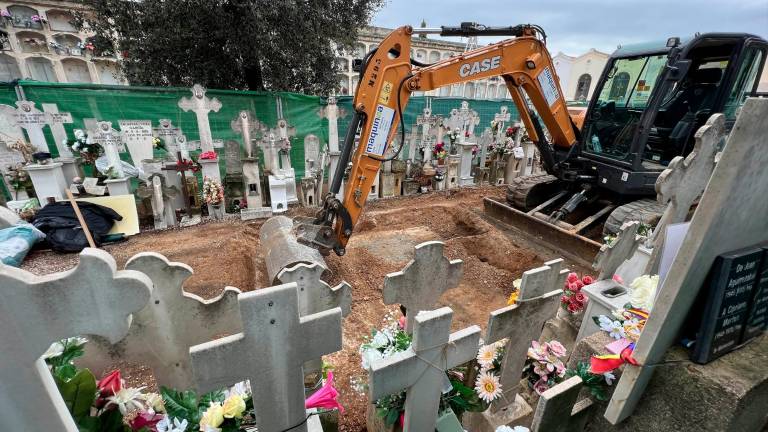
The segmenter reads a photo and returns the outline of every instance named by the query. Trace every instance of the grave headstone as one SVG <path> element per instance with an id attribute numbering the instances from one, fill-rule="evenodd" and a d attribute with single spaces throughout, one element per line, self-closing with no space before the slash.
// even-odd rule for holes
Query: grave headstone
<path id="1" fill-rule="evenodd" d="M 6 146 L 15 142 L 20 139 L 24 141 L 24 134 L 22 129 L 17 125 L 16 120 L 17 108 L 7 105 L 0 104 L 0 167 L 5 173 L 6 167 L 25 162 L 24 157 L 17 151 L 11 150 Z M 6 188 L 12 195 L 15 194 L 7 178 L 3 177 Z M 20 190 L 18 199 L 26 198 L 26 191 Z"/>
<path id="2" fill-rule="evenodd" d="M 432 311 L 421 311 L 413 319 L 413 339 L 411 347 L 405 351 L 399 352 L 386 359 L 374 361 L 369 372 L 369 400 L 371 401 L 406 390 L 406 398 L 403 431 L 435 431 L 442 391 L 446 378 L 445 371 L 475 358 L 480 337 L 480 327 L 472 326 L 450 334 L 453 311 L 446 307 Z"/>
<path id="3" fill-rule="evenodd" d="M 205 392 L 225 387 L 247 379 L 268 391 L 253 391 L 253 402 L 255 407 L 269 407 L 269 411 L 256 409 L 256 425 L 261 432 L 277 432 L 289 429 L 301 432 L 307 432 L 304 390 L 304 377 L 302 366 L 304 362 L 342 349 L 341 309 L 337 308 L 306 316 L 300 317 L 297 284 L 291 283 L 240 294 L 238 299 L 243 332 L 191 347 L 190 355 L 198 391 Z"/>
<path id="4" fill-rule="evenodd" d="M 118 360 L 149 365 L 158 384 L 179 389 L 190 389 L 194 384 L 189 355 L 189 347 L 212 339 L 219 335 L 237 333 L 241 328 L 237 299 L 240 289 L 226 286 L 221 294 L 211 299 L 205 299 L 183 290 L 183 284 L 193 273 L 193 269 L 186 264 L 169 261 L 165 256 L 152 252 L 138 254 L 129 259 L 125 266 L 125 270 L 134 270 L 145 274 L 153 283 L 151 298 L 144 308 L 133 314 L 132 323 L 127 335 L 116 344 L 102 338 L 92 338 L 86 350 L 85 356 L 78 363 L 91 369 L 98 376 Z"/>
<path id="5" fill-rule="evenodd" d="M 176 152 L 180 150 L 177 145 L 176 140 L 176 136 L 181 134 L 181 130 L 173 125 L 171 120 L 167 119 L 160 119 L 158 122 L 158 127 L 153 129 L 154 132 L 158 138 L 162 140 L 169 155 L 176 156 Z"/>
<path id="6" fill-rule="evenodd" d="M 198 126 L 200 141 L 200 147 L 203 152 L 214 151 L 214 145 L 208 116 L 210 111 L 217 112 L 221 109 L 222 105 L 220 101 L 216 98 L 211 99 L 206 96 L 206 89 L 196 83 L 191 90 L 192 94 L 192 98 L 183 97 L 179 100 L 178 105 L 184 112 L 192 110 L 195 114 Z"/>
<path id="7" fill-rule="evenodd" d="M 634 349 L 633 358 L 641 365 L 651 365 L 660 362 L 667 350 L 675 341 L 685 318 L 695 299 L 707 275 L 706 271 L 720 254 L 768 241 L 768 218 L 754 216 L 768 214 L 768 200 L 757 198 L 768 195 L 768 172 L 764 168 L 768 163 L 768 155 L 761 147 L 768 132 L 768 99 L 748 98 L 743 107 L 693 216 L 689 229 L 669 269 L 656 298 L 653 310 Z M 604 417 L 613 424 L 620 422 L 631 414 L 641 397 L 653 372 L 653 367 L 626 365 Z M 708 128 L 703 134 L 717 132 L 712 128 Z"/>
<path id="8" fill-rule="evenodd" d="M 550 388 L 542 393 L 536 408 L 531 428 L 531 432 L 579 432 L 583 430 L 587 420 L 588 409 L 592 406 L 592 402 L 589 398 L 577 403 L 577 398 L 583 386 L 583 382 L 580 377 L 574 376 Z"/>
<path id="9" fill-rule="evenodd" d="M 17 101 L 16 106 L 18 107 L 15 118 L 17 125 L 24 129 L 29 137 L 30 142 L 37 152 L 49 152 L 48 145 L 43 132 L 43 128 L 48 124 L 50 116 L 35 107 L 35 102 L 27 101 Z"/>
<path id="10" fill-rule="evenodd" d="M 225 142 L 225 169 L 227 174 L 242 174 L 241 157 L 241 150 L 240 143 L 233 140 L 229 140 Z"/>
<path id="11" fill-rule="evenodd" d="M 750 309 L 742 337 L 742 342 L 745 342 L 759 335 L 768 328 L 768 245 L 763 248 L 763 259 L 759 271 L 754 295 L 751 300 Z"/>
<path id="12" fill-rule="evenodd" d="M 504 105 L 501 105 L 499 113 L 494 114 L 494 119 L 497 123 L 496 141 L 500 143 L 503 142 L 506 132 L 506 125 L 510 120 L 511 116 L 508 110 L 508 107 Z"/>
<path id="13" fill-rule="evenodd" d="M 134 166 L 141 167 L 144 160 L 153 159 L 153 130 L 151 120 L 118 120 L 122 142 L 127 149 L 133 161 Z"/>
<path id="14" fill-rule="evenodd" d="M 340 155 L 338 128 L 338 118 L 346 115 L 345 110 L 338 107 L 336 98 L 331 96 L 327 98 L 327 102 L 326 106 L 320 109 L 319 115 L 327 119 L 328 123 L 329 138 L 328 143 L 328 149 L 330 161 L 328 181 L 329 185 L 333 183 L 333 178 L 335 175 Z"/>
<path id="15" fill-rule="evenodd" d="M 112 123 L 108 121 L 99 121 L 91 135 L 93 140 L 101 144 L 103 148 L 111 169 L 114 170 L 116 178 L 126 178 L 120 158 L 119 152 L 124 151 L 124 147 L 120 137 L 120 133 L 112 128 Z"/>
<path id="16" fill-rule="evenodd" d="M 63 162 L 52 162 L 45 164 L 29 164 L 24 167 L 28 174 L 32 183 L 41 206 L 45 206 L 48 198 L 55 198 L 57 201 L 65 199 L 67 190 L 69 185 L 65 178 L 63 170 Z"/>
<path id="17" fill-rule="evenodd" d="M 252 134 L 266 129 L 265 125 L 258 121 L 252 113 L 244 110 L 239 113 L 237 118 L 231 121 L 230 125 L 233 131 L 240 134 L 243 139 L 243 147 L 245 151 L 245 158 L 251 158 L 256 157 L 256 154 L 254 150 Z M 240 151 L 237 152 L 239 158 Z"/>
<path id="18" fill-rule="evenodd" d="M 473 152 L 476 147 L 476 143 L 465 142 L 458 145 L 459 149 L 460 159 L 459 163 L 458 182 L 458 186 L 468 186 L 474 184 L 474 178 L 472 172 Z"/>
<path id="19" fill-rule="evenodd" d="M 44 112 L 48 115 L 49 121 L 49 125 L 60 158 L 70 159 L 74 157 L 74 156 L 70 150 L 64 143 L 68 138 L 66 131 L 63 124 L 72 124 L 73 120 L 71 114 L 68 112 L 59 112 L 57 105 L 50 103 L 42 103 L 41 106 Z"/>
<path id="20" fill-rule="evenodd" d="M 404 306 L 407 311 L 406 331 L 412 331 L 416 316 L 420 311 L 431 310 L 443 292 L 458 286 L 463 272 L 463 260 L 450 260 L 444 256 L 444 242 L 430 241 L 416 245 L 413 259 L 400 271 L 388 274 L 384 279 L 383 300 L 385 304 L 399 304 Z"/>
<path id="21" fill-rule="evenodd" d="M 136 194 L 143 199 L 149 198 L 151 203 L 155 229 L 165 229 L 169 226 L 176 226 L 177 224 L 173 203 L 173 199 L 182 193 L 174 186 L 168 186 L 164 175 L 159 173 L 154 173 L 148 176 L 146 184 L 140 185 L 137 189 Z"/>
<path id="22" fill-rule="evenodd" d="M 616 237 L 610 244 L 603 244 L 595 258 L 593 265 L 594 269 L 599 270 L 599 274 L 597 280 L 611 279 L 618 269 L 626 260 L 630 259 L 637 249 L 641 241 L 637 236 L 637 231 L 640 224 L 638 221 L 630 221 L 624 223 Z"/>
<path id="23" fill-rule="evenodd" d="M 101 335 L 115 343 L 125 336 L 129 329 L 131 314 L 141 309 L 150 298 L 152 283 L 146 275 L 132 271 L 117 271 L 114 259 L 105 251 L 88 248 L 81 253 L 78 265 L 73 270 L 41 276 L 10 266 L 0 266 L 0 283 L 3 287 L 3 300 L 0 304 L 0 343 L 13 349 L 0 349 L 0 380 L 3 384 L 0 389 L 0 431 L 54 431 L 77 432 L 78 428 L 58 391 L 50 371 L 41 356 L 52 343 L 65 338 L 81 335 Z"/>

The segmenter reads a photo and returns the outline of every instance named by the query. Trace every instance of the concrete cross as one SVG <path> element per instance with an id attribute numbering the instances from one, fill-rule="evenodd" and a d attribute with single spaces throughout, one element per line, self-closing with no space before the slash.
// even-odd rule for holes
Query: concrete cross
<path id="1" fill-rule="evenodd" d="M 243 136 L 243 143 L 247 158 L 251 158 L 255 157 L 252 134 L 266 129 L 266 126 L 261 122 L 249 111 L 242 110 L 238 115 L 230 124 L 233 131 Z"/>
<path id="2" fill-rule="evenodd" d="M 416 154 L 416 150 L 418 146 L 420 132 L 418 126 L 412 126 L 409 131 L 407 140 L 408 142 L 408 150 L 407 154 L 403 153 L 400 155 L 406 160 L 415 161 Z M 422 144 L 423 147 L 423 141 Z"/>
<path id="3" fill-rule="evenodd" d="M 150 297 L 152 282 L 145 274 L 132 271 L 116 271 L 115 259 L 105 251 L 88 248 L 81 253 L 78 265 L 72 270 L 40 276 L 10 266 L 0 265 L 0 284 L 3 298 L 0 302 L 0 343 L 4 348 L 0 352 L 0 431 L 54 431 L 77 432 L 78 429 L 62 399 L 47 366 L 41 356 L 52 343 L 65 338 L 81 335 L 101 335 L 115 343 L 125 336 L 131 322 L 130 315 L 144 307 Z"/>
<path id="4" fill-rule="evenodd" d="M 192 110 L 196 116 L 198 126 L 201 148 L 203 152 L 213 151 L 214 145 L 208 115 L 210 111 L 218 112 L 222 106 L 221 102 L 216 98 L 211 99 L 206 96 L 206 89 L 196 83 L 191 90 L 193 97 L 191 98 L 184 97 L 178 101 L 178 106 L 185 112 Z"/>
<path id="5" fill-rule="evenodd" d="M 326 269 L 316 263 L 309 264 L 300 263 L 291 267 L 285 268 L 278 273 L 277 278 L 281 283 L 285 284 L 293 282 L 297 284 L 299 291 L 299 316 L 304 316 L 313 314 L 337 307 L 342 310 L 342 316 L 346 316 L 351 312 L 352 294 L 352 287 L 345 281 L 340 282 L 336 287 L 332 287 L 320 278 Z"/>
<path id="6" fill-rule="evenodd" d="M 592 267 L 600 272 L 596 280 L 611 279 L 619 267 L 634 254 L 641 241 L 637 236 L 637 231 L 640 225 L 640 221 L 630 221 L 624 223 L 621 228 L 614 241 L 610 244 L 603 244 L 595 257 Z"/>
<path id="7" fill-rule="evenodd" d="M 194 384 L 189 355 L 189 347 L 212 339 L 221 334 L 232 334 L 240 331 L 241 327 L 237 299 L 240 290 L 233 287 L 225 287 L 221 294 L 208 300 L 184 291 L 183 284 L 193 273 L 192 268 L 182 263 L 169 261 L 165 256 L 152 252 L 136 254 L 125 265 L 126 270 L 135 270 L 146 274 L 155 285 L 150 300 L 145 307 L 133 315 L 133 322 L 127 336 L 115 345 L 102 338 L 93 338 L 87 347 L 85 356 L 80 363 L 94 371 L 98 375 L 117 361 L 137 362 L 150 365 L 158 384 L 181 389 L 191 388 Z"/>
<path id="8" fill-rule="evenodd" d="M 69 124 L 74 123 L 70 112 L 59 112 L 57 105 L 50 103 L 42 103 L 41 106 L 43 110 L 49 117 L 49 125 L 57 148 L 59 153 L 59 157 L 64 158 L 72 158 L 74 157 L 69 148 L 63 142 L 68 139 L 66 130 L 62 124 Z"/>
<path id="9" fill-rule="evenodd" d="M 406 390 L 404 431 L 434 431 L 439 409 L 440 398 L 446 378 L 445 371 L 469 361 L 476 356 L 480 335 L 480 327 L 472 326 L 450 334 L 453 311 L 447 307 L 432 311 L 422 311 L 415 318 L 414 336 L 411 347 L 388 358 L 373 362 L 369 371 L 369 397 L 371 401 Z"/>
<path id="10" fill-rule="evenodd" d="M 710 117 L 704 126 L 695 135 L 695 143 L 694 148 L 689 155 L 684 158 L 680 156 L 675 157 L 657 179 L 655 186 L 658 202 L 662 204 L 668 204 L 661 218 L 653 231 L 653 252 L 645 273 L 654 274 L 658 273 L 658 268 L 666 227 L 671 224 L 684 222 L 692 205 L 704 190 L 715 166 L 715 160 L 723 137 L 725 126 L 725 116 L 720 113 Z M 713 132 L 706 133 L 711 128 Z"/>
<path id="11" fill-rule="evenodd" d="M 280 148 L 280 169 L 287 169 L 291 168 L 290 155 L 290 151 L 292 146 L 290 139 L 296 135 L 295 127 L 289 126 L 286 120 L 281 118 L 277 123 L 277 135 L 278 145 Z"/>
<path id="12" fill-rule="evenodd" d="M 488 323 L 485 340 L 486 345 L 507 338 L 504 360 L 502 362 L 500 382 L 503 393 L 499 400 L 492 405 L 492 411 L 496 412 L 515 403 L 522 370 L 527 356 L 527 352 L 532 340 L 538 340 L 545 322 L 556 315 L 560 296 L 569 270 L 563 268 L 563 259 L 547 261 L 544 266 L 524 272 L 517 303 L 491 312 Z"/>
<path id="13" fill-rule="evenodd" d="M 383 299 L 385 304 L 399 304 L 405 306 L 407 313 L 406 331 L 411 332 L 417 315 L 420 311 L 431 310 L 445 291 L 457 287 L 463 272 L 463 260 L 449 260 L 443 255 L 444 243 L 437 241 L 430 241 L 416 245 L 414 258 L 405 266 L 403 270 L 386 275 L 384 282 Z"/>
<path id="14" fill-rule="evenodd" d="M 574 376 L 552 387 L 541 394 L 533 418 L 531 432 L 579 432 L 584 429 L 589 409 L 593 404 L 589 398 L 576 402 L 583 385 L 582 378 Z"/>
<path id="15" fill-rule="evenodd" d="M 172 121 L 168 119 L 160 119 L 158 127 L 152 129 L 153 131 L 158 138 L 162 140 L 168 153 L 175 156 L 176 152 L 179 150 L 176 145 L 175 137 L 181 134 L 181 130 L 179 128 L 172 125 Z"/>
<path id="16" fill-rule="evenodd" d="M 125 150 L 121 148 L 123 146 L 119 132 L 113 129 L 111 122 L 105 121 L 99 121 L 92 136 L 93 140 L 101 144 L 104 148 L 107 159 L 111 168 L 114 169 L 118 178 L 125 178 L 125 174 L 123 168 L 122 163 L 120 159 L 119 152 Z"/>
<path id="17" fill-rule="evenodd" d="M 304 139 L 304 149 L 305 171 L 305 177 L 311 177 L 314 171 L 321 168 L 319 165 L 320 159 L 320 142 L 317 136 L 313 134 L 307 134 Z"/>
<path id="18" fill-rule="evenodd" d="M 256 421 L 259 431 L 272 432 L 287 430 L 306 432 L 304 399 L 304 375 L 302 368 L 303 362 L 340 350 L 342 346 L 341 309 L 337 308 L 303 317 L 299 316 L 298 288 L 296 284 L 290 283 L 241 294 L 238 296 L 243 332 L 191 347 L 190 352 L 197 389 L 201 393 L 224 387 L 248 379 L 260 390 L 253 393 Z"/>
<path id="19" fill-rule="evenodd" d="M 49 115 L 41 111 L 35 107 L 35 102 L 27 101 L 16 101 L 17 108 L 15 118 L 17 124 L 26 131 L 32 145 L 36 152 L 49 152 L 48 146 L 42 129 L 49 123 Z"/>
<path id="20" fill-rule="evenodd" d="M 768 134 L 768 99 L 748 97 L 727 139 L 726 144 L 698 204 L 687 233 L 672 263 L 654 304 L 653 310 L 633 351 L 633 357 L 641 365 L 653 365 L 661 362 L 669 347 L 676 342 L 679 332 L 705 281 L 709 269 L 718 255 L 768 241 L 768 211 L 768 170 L 768 152 L 764 151 L 765 138 Z M 653 373 L 654 367 L 626 365 L 605 414 L 606 420 L 615 424 L 627 418 L 640 400 Z M 702 140 L 719 140 L 721 131 L 709 124 L 698 132 Z"/>
<path id="21" fill-rule="evenodd" d="M 496 138 L 498 141 L 502 141 L 505 135 L 506 130 L 505 128 L 506 122 L 510 121 L 511 117 L 507 106 L 500 106 L 500 112 L 494 115 L 494 120 L 498 123 Z"/>
<path id="22" fill-rule="evenodd" d="M 280 168 L 279 161 L 279 150 L 277 145 L 278 139 L 278 134 L 276 130 L 272 129 L 262 136 L 261 144 L 264 155 L 264 170 L 273 173 Z"/>
<path id="23" fill-rule="evenodd" d="M 339 146 L 338 123 L 338 118 L 346 116 L 346 110 L 338 107 L 336 98 L 332 96 L 327 98 L 326 106 L 319 110 L 318 115 L 322 118 L 326 118 L 328 122 L 329 139 L 328 137 L 329 151 L 333 154 L 340 151 Z"/>
<path id="24" fill-rule="evenodd" d="M 478 144 L 480 148 L 479 161 L 479 167 L 485 167 L 487 159 L 488 148 L 491 143 L 493 143 L 493 139 L 492 132 L 490 127 L 486 127 L 483 132 L 478 141 Z"/>

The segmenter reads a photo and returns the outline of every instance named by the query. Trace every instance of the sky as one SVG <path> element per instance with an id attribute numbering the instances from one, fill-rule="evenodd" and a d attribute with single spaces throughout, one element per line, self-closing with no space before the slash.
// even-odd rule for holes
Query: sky
<path id="1" fill-rule="evenodd" d="M 372 25 L 393 28 L 408 24 L 418 27 L 422 20 L 426 20 L 428 27 L 457 26 L 464 20 L 491 26 L 509 26 L 524 23 L 538 24 L 546 30 L 548 48 L 553 55 L 560 51 L 570 55 L 579 55 L 593 48 L 610 54 L 619 45 L 646 41 L 663 40 L 673 36 L 688 36 L 696 33 L 733 31 L 752 33 L 768 39 L 768 0 L 655 0 L 635 1 L 613 0 L 439 0 L 385 0 L 385 5 L 373 16 Z M 494 42 L 501 38 L 480 38 L 478 42 L 482 45 Z"/>

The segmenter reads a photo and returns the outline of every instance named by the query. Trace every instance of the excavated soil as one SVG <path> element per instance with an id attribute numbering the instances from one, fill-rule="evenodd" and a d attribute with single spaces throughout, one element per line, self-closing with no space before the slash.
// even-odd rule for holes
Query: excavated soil
<path id="1" fill-rule="evenodd" d="M 464 273 L 458 288 L 445 292 L 436 306 L 450 306 L 454 311 L 453 328 L 458 329 L 475 324 L 485 327 L 489 312 L 504 306 L 514 281 L 525 271 L 558 256 L 556 252 L 546 249 L 482 217 L 482 199 L 487 196 L 503 199 L 504 191 L 502 187 L 486 187 L 375 201 L 369 203 L 343 258 L 333 255 L 326 258 L 329 269 L 325 277 L 332 285 L 344 279 L 353 286 L 352 312 L 344 321 L 343 350 L 325 358 L 335 367 L 340 399 L 346 410 L 340 421 L 340 431 L 364 431 L 367 399 L 353 389 L 352 380 L 364 376 L 357 350 L 363 337 L 382 324 L 386 312 L 397 312 L 397 305 L 383 305 L 382 288 L 385 274 L 402 269 L 413 256 L 413 247 L 425 241 L 438 240 L 445 242 L 447 257 L 464 260 Z M 263 250 L 259 247 L 258 232 L 262 222 L 245 222 L 230 220 L 205 223 L 194 227 L 142 233 L 123 243 L 106 246 L 105 250 L 114 255 L 120 269 L 133 254 L 149 251 L 161 253 L 173 261 L 183 262 L 194 268 L 194 275 L 187 280 L 183 289 L 207 298 L 215 296 L 226 286 L 234 286 L 246 291 L 268 286 Z M 47 251 L 32 253 L 21 267 L 38 274 L 60 271 L 77 265 L 77 255 L 64 255 Z M 150 370 L 141 365 L 119 364 L 134 385 L 155 386 Z M 288 215 L 308 214 L 308 209 L 294 209 Z M 572 263 L 566 263 L 572 268 L 585 271 Z"/>

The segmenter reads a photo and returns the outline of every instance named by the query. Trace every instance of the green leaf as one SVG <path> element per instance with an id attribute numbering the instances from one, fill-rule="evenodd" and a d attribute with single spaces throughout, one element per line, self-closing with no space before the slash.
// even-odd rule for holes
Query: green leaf
<path id="1" fill-rule="evenodd" d="M 400 411 L 396 410 L 389 410 L 385 418 L 385 425 L 389 427 L 390 427 L 396 423 L 399 418 Z"/>
<path id="2" fill-rule="evenodd" d="M 197 395 L 192 391 L 181 392 L 162 386 L 161 389 L 161 394 L 167 414 L 173 418 L 177 418 L 181 420 L 185 419 L 191 424 L 198 424 L 200 415 L 198 408 Z"/>
<path id="3" fill-rule="evenodd" d="M 99 417 L 101 425 L 100 426 L 99 432 L 125 432 L 125 426 L 123 423 L 123 417 L 119 410 L 115 409 L 111 409 L 102 413 Z"/>
<path id="4" fill-rule="evenodd" d="M 83 417 L 77 424 L 79 432 L 99 432 L 101 424 L 99 417 Z"/>
<path id="5" fill-rule="evenodd" d="M 76 422 L 89 415 L 90 409 L 96 397 L 97 388 L 95 376 L 87 369 L 82 369 L 68 381 L 62 383 L 59 387 L 60 392 L 66 405 Z"/>
<path id="6" fill-rule="evenodd" d="M 600 327 L 600 323 L 601 324 L 599 320 L 599 316 L 592 316 L 592 319 L 595 324 L 599 327 Z"/>

